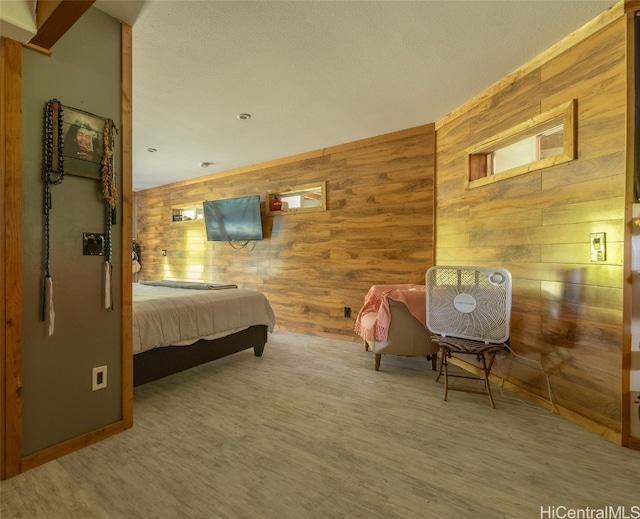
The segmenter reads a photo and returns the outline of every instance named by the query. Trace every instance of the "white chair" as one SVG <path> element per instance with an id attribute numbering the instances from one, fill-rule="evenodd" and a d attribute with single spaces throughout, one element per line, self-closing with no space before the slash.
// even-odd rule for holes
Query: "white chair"
<path id="1" fill-rule="evenodd" d="M 492 407 L 495 408 L 490 386 L 490 375 L 496 354 L 509 348 L 507 341 L 509 336 L 511 305 L 511 274 L 504 268 L 436 266 L 429 269 L 426 274 L 426 318 L 427 326 L 432 333 L 432 340 L 440 346 L 441 367 L 436 382 L 444 374 L 444 398 L 446 402 L 449 389 L 473 393 L 487 394 Z M 481 377 L 449 373 L 448 360 L 457 355 L 473 355 L 480 363 Z M 480 380 L 484 382 L 484 391 L 459 387 L 449 387 L 449 377 L 453 377 Z"/>

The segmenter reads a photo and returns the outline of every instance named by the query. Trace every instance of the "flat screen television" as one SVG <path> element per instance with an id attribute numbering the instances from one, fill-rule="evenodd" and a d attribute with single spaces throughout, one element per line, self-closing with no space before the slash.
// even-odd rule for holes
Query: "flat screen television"
<path id="1" fill-rule="evenodd" d="M 263 232 L 260 207 L 260 195 L 254 195 L 234 198 L 209 201 L 203 202 L 204 219 L 208 241 L 240 241 L 263 240 Z"/>

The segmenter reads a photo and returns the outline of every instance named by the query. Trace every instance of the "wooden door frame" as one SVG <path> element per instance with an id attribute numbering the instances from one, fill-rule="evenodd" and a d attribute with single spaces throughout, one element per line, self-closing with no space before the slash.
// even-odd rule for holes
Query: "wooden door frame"
<path id="1" fill-rule="evenodd" d="M 624 256 L 623 334 L 622 353 L 622 385 L 621 389 L 622 417 L 622 445 L 640 451 L 640 439 L 631 435 L 631 406 L 632 396 L 631 392 L 632 344 L 633 337 L 631 332 L 632 322 L 634 318 L 632 311 L 633 306 L 632 295 L 635 274 L 632 267 L 632 241 L 634 221 L 633 206 L 636 201 L 636 178 L 638 167 L 636 163 L 639 159 L 640 147 L 638 143 L 637 113 L 640 108 L 638 104 L 639 100 L 636 93 L 636 85 L 640 80 L 637 76 L 638 61 L 637 49 L 640 36 L 637 32 L 637 18 L 636 13 L 640 11 L 640 0 L 625 0 L 626 32 L 627 86 L 627 148 L 626 159 L 627 177 L 625 215 Z"/>
<path id="2" fill-rule="evenodd" d="M 21 100 L 22 96 L 22 44 L 2 37 L 0 59 L 0 143 L 1 156 L 0 163 L 0 264 L 0 290 L 3 299 L 0 303 L 1 320 L 0 325 L 0 382 L 2 386 L 2 395 L 0 403 L 0 479 L 6 479 L 20 473 L 22 469 L 21 451 L 22 445 L 22 287 L 21 251 L 22 132 Z"/>
<path id="3" fill-rule="evenodd" d="M 121 24 L 121 124 L 122 146 L 122 242 L 121 246 L 122 276 L 121 345 L 122 354 L 121 419 L 115 423 L 62 443 L 28 457 L 22 455 L 22 258 L 21 226 L 22 213 L 22 44 L 10 39 L 0 38 L 0 280 L 0 388 L 0 480 L 11 478 L 30 468 L 73 451 L 117 433 L 133 425 L 132 294 L 131 248 L 132 238 L 132 33 L 130 25 Z"/>

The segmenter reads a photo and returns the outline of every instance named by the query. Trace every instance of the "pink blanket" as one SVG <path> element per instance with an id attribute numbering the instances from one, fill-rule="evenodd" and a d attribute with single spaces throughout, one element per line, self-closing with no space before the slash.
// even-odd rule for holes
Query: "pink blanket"
<path id="1" fill-rule="evenodd" d="M 399 285 L 375 285 L 371 287 L 365 298 L 365 302 L 356 319 L 355 332 L 366 340 L 376 340 L 380 341 L 387 340 L 391 317 L 388 301 L 390 299 L 405 303 L 410 313 L 426 327 L 426 309 L 425 286 L 413 284 L 401 284 Z"/>

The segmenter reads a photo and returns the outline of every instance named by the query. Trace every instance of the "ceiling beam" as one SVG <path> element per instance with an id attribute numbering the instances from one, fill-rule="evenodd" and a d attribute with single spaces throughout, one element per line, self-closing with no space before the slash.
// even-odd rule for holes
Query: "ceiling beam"
<path id="1" fill-rule="evenodd" d="M 38 31 L 36 35 L 30 40 L 29 44 L 50 53 L 52 48 L 55 44 L 94 3 L 96 0 L 39 0 L 37 4 L 36 13 L 36 19 Z"/>

